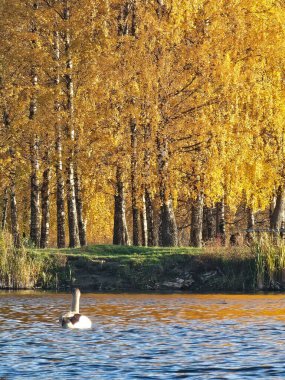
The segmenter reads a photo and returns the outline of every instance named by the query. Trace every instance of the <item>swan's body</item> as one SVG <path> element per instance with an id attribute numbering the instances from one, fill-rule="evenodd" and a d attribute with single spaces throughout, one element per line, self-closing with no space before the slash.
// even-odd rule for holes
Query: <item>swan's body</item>
<path id="1" fill-rule="evenodd" d="M 86 329 L 91 328 L 92 324 L 91 320 L 87 317 L 80 314 L 79 311 L 79 304 L 80 296 L 81 294 L 79 289 L 75 289 L 73 292 L 72 297 L 72 302 L 71 309 L 72 310 L 60 317 L 59 321 L 64 328 L 79 329 Z"/>

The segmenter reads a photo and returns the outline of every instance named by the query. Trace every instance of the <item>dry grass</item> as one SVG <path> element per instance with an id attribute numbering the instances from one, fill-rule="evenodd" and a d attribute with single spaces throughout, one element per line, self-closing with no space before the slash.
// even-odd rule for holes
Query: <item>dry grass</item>
<path id="1" fill-rule="evenodd" d="M 255 258 L 256 266 L 256 280 L 258 289 L 269 288 L 274 287 L 274 285 L 282 281 L 282 273 L 284 269 L 285 265 L 285 241 L 278 237 L 266 234 L 254 239 L 251 247 L 251 251 Z"/>
<path id="2" fill-rule="evenodd" d="M 42 270 L 42 262 L 38 260 L 28 253 L 24 247 L 17 249 L 13 246 L 12 236 L 6 232 L 0 232 L 0 287 L 2 288 L 21 289 L 34 287 Z"/>

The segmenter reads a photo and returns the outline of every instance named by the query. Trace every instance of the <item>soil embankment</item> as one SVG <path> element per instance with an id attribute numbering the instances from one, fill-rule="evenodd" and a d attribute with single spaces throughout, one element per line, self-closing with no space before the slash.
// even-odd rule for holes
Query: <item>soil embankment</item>
<path id="1" fill-rule="evenodd" d="M 207 252 L 203 250 L 188 248 L 155 248 L 99 246 L 94 246 L 71 251 L 50 252 L 47 258 L 49 264 L 47 265 L 48 281 L 38 285 L 44 287 L 64 289 L 75 286 L 87 291 L 162 291 L 166 290 L 205 291 L 253 291 L 256 287 L 256 270 L 255 259 L 249 252 L 243 253 L 237 250 L 228 252 L 224 248 L 219 252 Z"/>

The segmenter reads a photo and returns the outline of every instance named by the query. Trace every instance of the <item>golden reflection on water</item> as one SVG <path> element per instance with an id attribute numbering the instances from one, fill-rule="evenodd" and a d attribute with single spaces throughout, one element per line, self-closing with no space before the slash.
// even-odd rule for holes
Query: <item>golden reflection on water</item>
<path id="1" fill-rule="evenodd" d="M 159 379 L 192 378 L 196 380 L 237 379 L 285 379 L 285 354 L 283 349 L 285 344 L 285 294 L 232 295 L 228 294 L 128 294 L 107 294 L 83 293 L 81 299 L 81 313 L 91 318 L 93 325 L 92 330 L 67 330 L 60 327 L 58 317 L 70 309 L 71 294 L 35 291 L 25 292 L 8 292 L 0 291 L 0 346 L 1 352 L 0 377 L 18 380 L 29 378 L 42 380 L 51 379 L 84 379 L 113 380 L 154 378 Z"/>
<path id="2" fill-rule="evenodd" d="M 113 295 L 100 294 L 88 296 L 95 302 L 95 309 L 90 307 L 85 307 L 86 313 L 88 312 L 103 317 L 112 317 L 117 316 L 127 319 L 131 316 L 131 318 L 140 318 L 145 316 L 147 320 L 151 319 L 161 321 L 170 322 L 174 319 L 179 320 L 208 319 L 237 319 L 247 317 L 264 317 L 280 319 L 285 319 L 285 295 L 230 295 L 220 294 L 194 295 L 170 294 L 166 295 L 156 294 L 123 294 Z"/>
<path id="3" fill-rule="evenodd" d="M 107 294 L 83 293 L 81 299 L 81 313 L 88 316 L 94 321 L 98 320 L 104 324 L 119 322 L 121 324 L 127 324 L 137 319 L 141 325 L 152 322 L 169 323 L 186 323 L 191 320 L 209 320 L 213 319 L 220 320 L 226 319 L 230 320 L 260 318 L 265 318 L 285 321 L 285 294 L 279 294 L 238 295 L 226 294 L 132 294 L 127 293 L 119 294 Z M 33 291 L 6 292 L 1 290 L 0 295 L 1 306 L 0 311 L 3 318 L 11 318 L 28 324 L 32 321 L 56 323 L 59 315 L 69 310 L 71 298 L 71 294 Z"/>

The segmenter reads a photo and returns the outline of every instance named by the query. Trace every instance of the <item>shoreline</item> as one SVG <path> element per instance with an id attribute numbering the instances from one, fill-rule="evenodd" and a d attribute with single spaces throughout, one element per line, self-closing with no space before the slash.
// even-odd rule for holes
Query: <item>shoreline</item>
<path id="1" fill-rule="evenodd" d="M 222 248 L 212 251 L 204 249 L 186 248 L 159 248 L 100 246 L 92 246 L 75 250 L 68 250 L 48 253 L 40 250 L 37 254 L 45 254 L 50 264 L 50 281 L 42 284 L 42 288 L 64 290 L 77 287 L 84 291 L 115 292 L 131 291 L 164 292 L 170 291 L 189 292 L 254 292 L 257 290 L 255 257 L 243 249 L 232 249 Z M 265 286 L 264 290 L 281 290 L 281 284 L 279 289 Z"/>
<path id="2" fill-rule="evenodd" d="M 113 292 L 182 293 L 236 293 L 279 292 L 285 290 L 284 270 L 276 269 L 274 273 L 269 271 L 266 265 L 266 257 L 257 256 L 249 247 L 233 247 L 205 248 L 201 249 L 188 247 L 169 248 L 149 247 L 133 247 L 98 245 L 93 245 L 74 249 L 27 249 L 25 254 L 32 267 L 37 269 L 37 273 L 23 281 L 4 282 L 0 283 L 0 289 L 36 289 L 62 291 L 68 291 L 74 287 L 78 287 L 84 292 Z M 260 270 L 262 257 L 262 271 Z M 19 253 L 15 252 L 15 257 Z"/>

